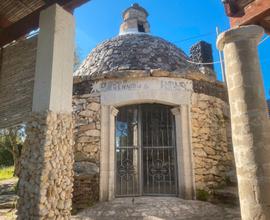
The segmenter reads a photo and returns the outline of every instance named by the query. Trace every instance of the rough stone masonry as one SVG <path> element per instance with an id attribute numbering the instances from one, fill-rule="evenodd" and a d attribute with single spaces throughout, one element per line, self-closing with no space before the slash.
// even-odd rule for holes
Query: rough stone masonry
<path id="1" fill-rule="evenodd" d="M 70 214 L 72 202 L 71 196 L 73 189 L 73 164 L 74 160 L 73 155 L 73 120 L 70 114 L 59 114 L 51 112 L 45 112 L 43 113 L 32 113 L 28 122 L 26 130 L 27 134 L 24 150 L 22 154 L 21 171 L 19 185 L 18 218 L 19 220 L 32 219 L 38 219 L 42 220 L 53 219 L 70 219 Z"/>
<path id="2" fill-rule="evenodd" d="M 73 95 L 73 113 L 75 121 L 74 134 L 75 141 L 74 150 L 75 161 L 74 168 L 74 183 L 73 204 L 73 209 L 81 209 L 94 204 L 99 200 L 99 178 L 100 156 L 100 131 L 101 127 L 100 120 L 100 97 L 90 94 L 86 94 L 82 95 Z"/>
<path id="3" fill-rule="evenodd" d="M 73 69 L 74 39 L 74 20 L 72 15 L 58 5 L 54 4 L 41 12 L 39 21 L 40 31 L 38 37 L 33 96 L 32 112 L 27 121 L 26 126 L 26 131 L 27 137 L 24 151 L 22 155 L 22 171 L 20 175 L 19 188 L 18 219 L 27 220 L 70 219 L 70 213 L 72 204 L 73 178 L 73 130 L 72 107 L 72 86 L 73 80 L 72 73 Z"/>

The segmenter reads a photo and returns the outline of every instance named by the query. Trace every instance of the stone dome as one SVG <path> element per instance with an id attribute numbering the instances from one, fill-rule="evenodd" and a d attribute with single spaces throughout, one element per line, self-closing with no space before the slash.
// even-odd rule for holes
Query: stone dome
<path id="1" fill-rule="evenodd" d="M 88 56 L 79 69 L 75 72 L 75 76 L 91 76 L 92 79 L 96 79 L 113 77 L 115 71 L 117 75 L 117 71 L 132 70 L 141 70 L 162 69 L 160 70 L 183 72 L 192 66 L 186 61 L 188 58 L 184 52 L 171 43 L 161 38 L 146 34 L 125 34 L 106 41 L 97 46 Z"/>

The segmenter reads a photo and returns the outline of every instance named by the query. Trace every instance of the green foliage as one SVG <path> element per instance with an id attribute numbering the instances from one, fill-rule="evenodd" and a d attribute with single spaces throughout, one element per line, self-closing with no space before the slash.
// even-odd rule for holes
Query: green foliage
<path id="1" fill-rule="evenodd" d="M 81 55 L 80 51 L 78 47 L 76 47 L 74 53 L 74 62 L 73 71 L 75 72 L 80 66 L 82 62 Z"/>
<path id="2" fill-rule="evenodd" d="M 11 164 L 10 153 L 12 156 L 12 160 L 15 167 L 14 175 L 18 176 L 20 171 L 20 159 L 23 143 L 25 139 L 25 126 L 23 125 L 13 127 L 0 130 L 0 165 L 11 165 L 10 162 Z M 3 159 L 2 158 L 3 163 L 1 163 L 1 155 Z"/>
<path id="3" fill-rule="evenodd" d="M 13 157 L 13 156 L 9 151 L 5 149 L 0 147 L 0 166 L 10 166 L 14 164 Z"/>
<path id="4" fill-rule="evenodd" d="M 14 190 L 15 194 L 18 194 L 19 181 L 17 181 L 17 182 L 14 186 Z"/>
<path id="5" fill-rule="evenodd" d="M 196 196 L 198 200 L 203 201 L 208 201 L 210 196 L 210 194 L 206 191 L 202 189 L 197 189 L 196 192 Z"/>
<path id="6" fill-rule="evenodd" d="M 0 180 L 3 180 L 12 178 L 14 173 L 14 166 L 11 166 L 7 167 L 1 167 L 0 170 Z"/>

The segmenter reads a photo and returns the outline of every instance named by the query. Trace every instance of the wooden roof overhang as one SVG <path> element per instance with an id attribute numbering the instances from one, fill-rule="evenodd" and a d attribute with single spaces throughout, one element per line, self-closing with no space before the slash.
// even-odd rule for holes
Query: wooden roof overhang
<path id="1" fill-rule="evenodd" d="M 231 27 L 235 27 L 252 24 L 256 24 L 262 26 L 269 35 L 270 33 L 270 0 L 224 0 L 225 8 L 227 14 L 230 18 L 230 21 Z"/>
<path id="2" fill-rule="evenodd" d="M 0 48 L 11 42 L 20 38 L 26 35 L 33 30 L 37 29 L 39 26 L 39 15 L 41 11 L 56 3 L 63 7 L 68 11 L 72 13 L 74 9 L 91 0 L 5 0 L 0 2 Z"/>

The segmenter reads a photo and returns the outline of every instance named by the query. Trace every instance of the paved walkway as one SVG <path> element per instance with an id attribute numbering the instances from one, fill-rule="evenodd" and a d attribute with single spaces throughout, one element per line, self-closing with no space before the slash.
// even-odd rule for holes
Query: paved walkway
<path id="1" fill-rule="evenodd" d="M 75 216 L 73 216 L 72 220 L 142 220 L 240 220 L 240 214 L 238 208 L 231 208 L 221 205 L 214 205 L 210 203 L 198 201 L 188 201 L 177 198 L 159 197 L 136 197 L 133 202 L 131 198 L 119 198 L 114 200 L 110 202 L 100 203 L 91 208 L 84 210 L 80 212 Z"/>
<path id="2" fill-rule="evenodd" d="M 17 198 L 17 197 L 15 194 L 15 187 L 17 183 L 18 179 L 16 178 L 11 178 L 13 179 L 1 180 L 0 183 L 0 220 L 11 220 L 15 219 L 15 209 Z"/>
<path id="3" fill-rule="evenodd" d="M 109 202 L 100 203 L 91 208 L 82 211 L 75 216 L 72 217 L 72 220 L 240 220 L 239 209 L 230 207 L 223 205 L 214 205 L 210 203 L 197 201 L 189 201 L 171 197 L 135 197 L 134 199 L 130 198 L 119 198 Z M 15 220 L 15 206 L 16 196 L 14 193 L 14 186 L 16 185 L 17 179 L 12 179 L 10 180 L 0 181 L 0 220 Z"/>

